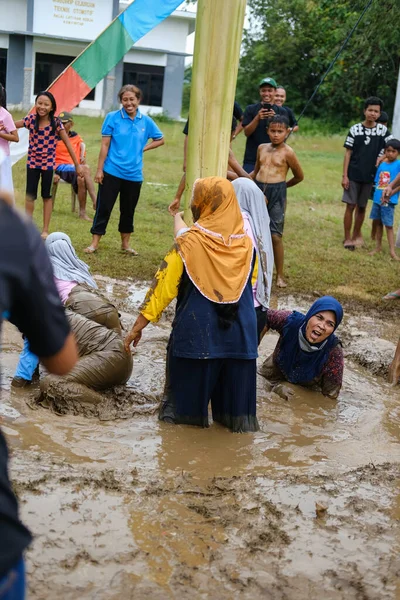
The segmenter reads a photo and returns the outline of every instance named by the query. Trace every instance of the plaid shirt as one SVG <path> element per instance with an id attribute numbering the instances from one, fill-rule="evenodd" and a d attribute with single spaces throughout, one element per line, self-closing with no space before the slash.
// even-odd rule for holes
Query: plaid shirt
<path id="1" fill-rule="evenodd" d="M 27 166 L 33 169 L 49 170 L 55 168 L 55 154 L 58 137 L 59 132 L 65 128 L 57 117 L 55 117 L 56 132 L 52 132 L 50 124 L 45 127 L 35 131 L 35 126 L 36 114 L 32 113 L 23 118 L 25 128 L 29 129 L 29 142 Z"/>

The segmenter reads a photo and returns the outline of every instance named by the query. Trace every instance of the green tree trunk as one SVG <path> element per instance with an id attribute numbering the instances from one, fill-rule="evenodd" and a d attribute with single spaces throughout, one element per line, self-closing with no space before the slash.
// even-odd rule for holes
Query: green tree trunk
<path id="1" fill-rule="evenodd" d="M 199 0 L 197 7 L 196 30 L 193 63 L 189 118 L 190 118 L 187 155 L 186 183 L 184 201 L 186 222 L 191 222 L 190 201 L 192 187 L 195 180 L 200 177 L 226 175 L 236 83 L 246 4 L 246 0 Z"/>

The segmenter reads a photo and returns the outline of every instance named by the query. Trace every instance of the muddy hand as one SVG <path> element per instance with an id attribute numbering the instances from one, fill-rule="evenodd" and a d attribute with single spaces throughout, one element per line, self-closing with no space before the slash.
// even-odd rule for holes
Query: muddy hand
<path id="1" fill-rule="evenodd" d="M 133 341 L 133 345 L 135 348 L 138 344 L 142 336 L 142 331 L 137 331 L 133 329 L 125 338 L 124 341 L 124 345 L 125 349 L 129 354 L 130 350 L 130 345 Z"/>
<path id="2" fill-rule="evenodd" d="M 180 200 L 179 198 L 175 198 L 173 202 L 169 205 L 168 209 L 169 213 L 173 216 L 179 211 L 180 205 Z"/>
<path id="3" fill-rule="evenodd" d="M 273 387 L 272 391 L 278 395 L 284 400 L 288 400 L 294 395 L 294 391 L 290 388 L 289 387 L 282 384 L 278 384 Z"/>
<path id="4" fill-rule="evenodd" d="M 388 379 L 390 383 L 394 386 L 398 383 L 400 376 L 400 338 L 399 340 L 396 349 L 394 358 L 389 368 L 389 374 Z"/>
<path id="5" fill-rule="evenodd" d="M 400 377 L 400 361 L 399 358 L 396 362 L 394 359 L 389 368 L 388 379 L 389 383 L 393 386 L 395 386 L 398 384 Z"/>

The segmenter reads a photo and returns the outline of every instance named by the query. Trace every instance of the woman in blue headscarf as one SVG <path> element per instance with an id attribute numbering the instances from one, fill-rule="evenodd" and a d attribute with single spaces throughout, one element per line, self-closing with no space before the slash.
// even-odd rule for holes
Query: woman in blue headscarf
<path id="1" fill-rule="evenodd" d="M 339 339 L 334 334 L 343 317 L 343 309 L 340 303 L 334 298 L 330 296 L 325 296 L 315 301 L 305 316 L 296 311 L 267 310 L 267 327 L 280 333 L 278 342 L 272 355 L 265 360 L 259 372 L 273 384 L 280 381 L 286 381 L 315 389 L 334 400 L 338 397 L 342 384 L 344 363 L 342 346 Z M 291 392 L 286 388 L 282 394 L 282 386 L 277 386 L 275 391 L 286 398 Z"/>

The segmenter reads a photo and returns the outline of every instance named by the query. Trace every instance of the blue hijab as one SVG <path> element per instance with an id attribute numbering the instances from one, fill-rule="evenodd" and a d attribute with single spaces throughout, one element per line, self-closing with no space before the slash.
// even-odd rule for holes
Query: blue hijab
<path id="1" fill-rule="evenodd" d="M 330 296 L 324 296 L 315 301 L 310 308 L 306 315 L 295 311 L 289 316 L 283 328 L 279 353 L 276 360 L 277 364 L 285 376 L 286 380 L 292 383 L 309 383 L 320 374 L 328 358 L 331 351 L 339 342 L 338 338 L 333 333 L 320 344 L 310 344 L 305 337 L 306 324 L 310 318 L 320 312 L 329 310 L 336 314 L 335 332 L 343 317 L 343 309 L 340 303 L 334 298 Z"/>

